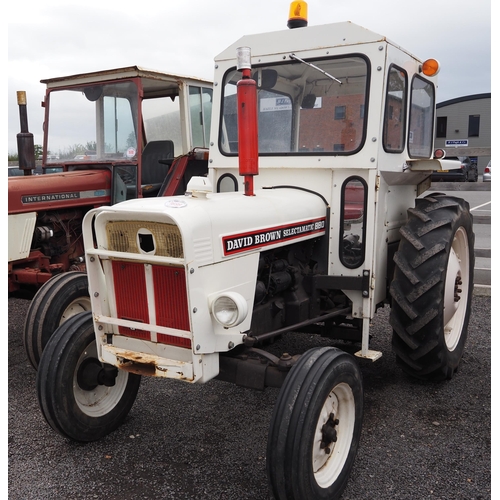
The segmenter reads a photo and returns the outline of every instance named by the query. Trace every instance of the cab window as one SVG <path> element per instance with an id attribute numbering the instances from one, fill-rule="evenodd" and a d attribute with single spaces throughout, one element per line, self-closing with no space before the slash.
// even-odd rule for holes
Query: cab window
<path id="1" fill-rule="evenodd" d="M 403 151 L 405 146 L 406 122 L 407 79 L 407 73 L 402 69 L 393 65 L 389 71 L 386 95 L 383 134 L 383 146 L 385 151 L 391 153 L 399 153 Z"/>
<path id="2" fill-rule="evenodd" d="M 340 260 L 345 267 L 352 269 L 359 267 L 363 264 L 365 257 L 366 207 L 367 199 L 367 187 L 366 183 L 362 178 L 354 176 L 347 179 L 342 186 L 341 207 L 341 227 L 339 255 Z"/>
<path id="3" fill-rule="evenodd" d="M 435 94 L 435 89 L 432 83 L 417 75 L 413 78 L 411 92 L 408 144 L 408 150 L 410 158 L 430 158 L 432 153 Z"/>
<path id="4" fill-rule="evenodd" d="M 365 139 L 369 74 L 369 61 L 358 54 L 333 58 L 315 59 L 292 58 L 286 62 L 265 66 L 255 66 L 252 70 L 252 76 L 257 85 L 258 145 L 260 155 L 344 155 L 353 154 L 361 148 Z M 236 86 L 242 75 L 235 68 L 226 73 L 223 84 L 222 117 L 220 139 L 220 151 L 226 155 L 236 155 L 238 150 L 237 119 L 237 99 Z"/>
<path id="5" fill-rule="evenodd" d="M 211 120 L 212 96 L 213 92 L 212 89 L 194 86 L 189 86 L 189 99 L 192 141 L 193 147 L 199 147 L 208 148 L 209 144 L 209 139 Z"/>
<path id="6" fill-rule="evenodd" d="M 174 145 L 174 156 L 179 154 L 183 151 L 180 118 L 180 100 L 178 95 L 173 96 L 167 96 L 144 99 L 142 105 L 142 111 L 145 134 L 147 142 L 166 140 L 172 141 Z"/>

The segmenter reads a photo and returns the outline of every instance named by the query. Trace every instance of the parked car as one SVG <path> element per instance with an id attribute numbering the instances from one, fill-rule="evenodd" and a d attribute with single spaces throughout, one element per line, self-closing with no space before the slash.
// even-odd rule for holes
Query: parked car
<path id="1" fill-rule="evenodd" d="M 13 166 L 9 166 L 8 169 L 8 177 L 13 176 L 22 176 L 24 175 L 24 171 L 23 170 Z"/>
<path id="2" fill-rule="evenodd" d="M 447 157 L 443 160 L 441 160 L 443 167 L 449 166 L 451 168 L 445 168 L 440 171 L 434 171 L 431 175 L 431 182 L 477 182 L 478 178 L 478 174 L 477 163 L 473 161 L 467 156 L 453 157 Z"/>
<path id="3" fill-rule="evenodd" d="M 491 182 L 491 160 L 490 160 L 484 170 L 483 177 L 483 182 Z"/>

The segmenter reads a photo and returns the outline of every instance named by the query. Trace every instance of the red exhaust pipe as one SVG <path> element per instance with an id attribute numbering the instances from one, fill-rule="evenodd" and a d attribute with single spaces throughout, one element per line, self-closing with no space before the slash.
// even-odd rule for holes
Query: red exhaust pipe
<path id="1" fill-rule="evenodd" d="M 241 47 L 237 49 L 237 69 L 242 71 L 242 78 L 237 84 L 237 95 L 238 141 L 239 163 L 239 174 L 244 177 L 245 196 L 254 196 L 253 181 L 253 176 L 258 174 L 258 129 L 257 106 L 257 86 L 256 81 L 251 78 L 250 48 L 246 47 Z"/>

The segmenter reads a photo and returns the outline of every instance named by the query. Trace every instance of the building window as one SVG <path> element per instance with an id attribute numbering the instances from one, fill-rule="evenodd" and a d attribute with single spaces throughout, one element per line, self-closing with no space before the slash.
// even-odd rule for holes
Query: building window
<path id="1" fill-rule="evenodd" d="M 345 119 L 346 115 L 346 106 L 335 106 L 335 120 L 340 120 Z"/>
<path id="2" fill-rule="evenodd" d="M 479 135 L 480 119 L 480 115 L 469 115 L 468 136 L 469 137 L 478 137 Z"/>
<path id="3" fill-rule="evenodd" d="M 447 134 L 447 117 L 437 117 L 436 130 L 436 137 L 439 138 L 445 138 Z"/>
<path id="4" fill-rule="evenodd" d="M 333 149 L 334 152 L 341 152 L 345 151 L 345 145 L 343 144 L 334 144 Z"/>
<path id="5" fill-rule="evenodd" d="M 365 115 L 365 106 L 366 105 L 362 104 L 360 106 L 360 119 L 364 119 Z"/>

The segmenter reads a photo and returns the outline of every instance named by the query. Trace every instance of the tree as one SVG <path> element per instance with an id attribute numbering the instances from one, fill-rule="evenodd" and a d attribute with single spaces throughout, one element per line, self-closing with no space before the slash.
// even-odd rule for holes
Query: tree
<path id="1" fill-rule="evenodd" d="M 35 144 L 34 147 L 35 159 L 41 159 L 42 157 L 43 152 L 43 148 L 41 145 Z M 19 161 L 19 157 L 17 152 L 15 153 L 8 153 L 8 161 L 12 162 L 15 161 Z"/>
<path id="2" fill-rule="evenodd" d="M 97 147 L 97 145 L 96 141 L 88 141 L 85 146 L 86 151 L 96 151 Z"/>

